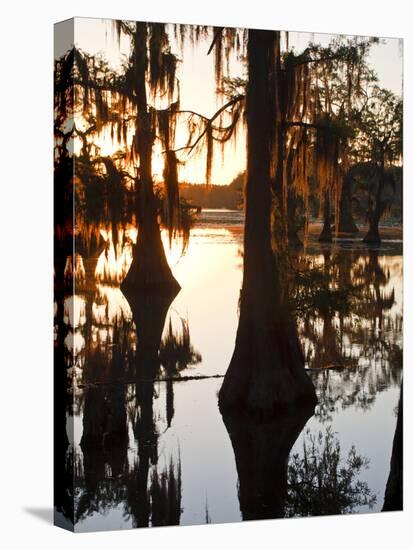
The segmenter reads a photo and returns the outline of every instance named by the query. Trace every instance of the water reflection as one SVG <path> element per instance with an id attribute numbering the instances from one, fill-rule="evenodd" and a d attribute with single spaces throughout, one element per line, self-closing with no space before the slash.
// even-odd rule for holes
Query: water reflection
<path id="1" fill-rule="evenodd" d="M 401 303 L 401 275 L 399 258 L 383 258 L 379 261 L 377 251 L 369 251 L 362 255 L 358 252 L 341 251 L 332 256 L 326 254 L 308 259 L 299 263 L 295 291 L 295 302 L 299 317 L 299 332 L 305 351 L 307 366 L 311 368 L 339 367 L 365 365 L 372 365 L 380 359 L 396 359 L 400 355 L 401 343 L 402 317 L 400 309 Z M 395 293 L 397 289 L 399 295 L 396 302 Z"/>
<path id="2" fill-rule="evenodd" d="M 330 426 L 324 431 L 320 431 L 316 434 L 306 430 L 303 440 L 302 449 L 302 454 L 294 453 L 288 466 L 287 494 L 285 508 L 286 517 L 347 514 L 355 511 L 357 507 L 366 506 L 371 509 L 376 501 L 376 496 L 365 481 L 360 480 L 359 475 L 369 466 L 369 459 L 358 454 L 356 449 L 353 445 L 346 456 L 343 455 L 339 439 Z"/>
<path id="3" fill-rule="evenodd" d="M 180 371 L 200 361 L 201 357 L 191 344 L 189 322 L 171 310 L 166 327 L 165 320 L 175 295 L 168 294 L 152 296 L 135 294 L 127 300 L 118 288 L 97 285 L 94 289 L 64 299 L 60 322 L 56 319 L 57 344 L 62 355 L 56 363 L 66 366 L 60 372 L 65 373 L 68 396 L 75 392 L 77 399 L 69 400 L 61 415 L 81 417 L 81 434 L 79 443 L 67 440 L 66 431 L 60 422 L 59 434 L 63 436 L 59 464 L 65 465 L 65 476 L 61 479 L 68 481 L 74 470 L 75 474 L 74 497 L 75 501 L 73 522 L 78 525 L 95 514 L 105 514 L 122 506 L 122 521 L 137 526 L 178 524 L 181 511 L 181 468 L 179 454 L 171 454 L 167 463 L 158 464 L 158 439 L 162 422 L 167 429 L 171 424 L 174 412 L 173 380 L 179 377 Z M 160 378 L 166 378 L 167 392 L 164 423 L 160 417 L 160 411 L 153 408 L 157 395 L 156 380 Z M 72 494 L 59 508 L 65 516 L 69 511 Z"/>
<path id="4" fill-rule="evenodd" d="M 393 411 L 397 403 L 402 374 L 402 259 L 396 248 L 385 252 L 339 246 L 298 252 L 294 297 L 299 335 L 320 403 L 313 412 L 264 424 L 245 419 L 221 418 L 216 406 L 216 395 L 221 379 L 187 380 L 202 375 L 224 375 L 232 351 L 237 321 L 237 282 L 240 276 L 239 231 L 207 226 L 196 227 L 186 255 L 176 264 L 183 290 L 176 296 L 123 296 L 115 277 L 99 276 L 99 259 L 106 250 L 94 251 L 94 256 L 75 259 L 76 267 L 56 300 L 55 315 L 56 384 L 66 397 L 56 404 L 57 510 L 79 530 L 122 528 L 134 526 L 182 524 L 335 513 L 381 509 L 390 465 L 390 455 L 396 421 Z M 380 426 L 380 437 L 371 436 L 370 425 Z M 73 279 L 76 290 L 75 297 L 70 296 Z"/>
<path id="5" fill-rule="evenodd" d="M 238 475 L 238 493 L 242 519 L 249 520 L 351 513 L 358 507 L 365 506 L 372 508 L 376 501 L 376 496 L 365 481 L 359 477 L 369 465 L 368 459 L 358 454 L 353 445 L 345 457 L 338 439 L 330 426 L 315 434 L 306 429 L 303 437 L 301 452 L 289 453 L 308 420 L 312 416 L 312 412 L 307 410 L 293 416 L 284 416 L 265 423 L 250 420 L 223 416 L 232 442 Z"/>
<path id="6" fill-rule="evenodd" d="M 74 502 L 73 479 L 74 451 L 71 439 L 72 429 L 67 427 L 67 417 L 73 413 L 73 395 L 71 391 L 71 387 L 66 370 L 70 364 L 70 360 L 65 343 L 67 331 L 63 322 L 63 294 L 60 289 L 55 289 L 55 316 L 54 339 L 54 363 L 55 367 L 54 378 L 54 498 L 55 509 L 54 513 L 56 525 L 73 528 L 75 522 L 73 500 Z"/>
<path id="7" fill-rule="evenodd" d="M 295 297 L 299 318 L 299 332 L 304 347 L 307 366 L 312 370 L 310 374 L 320 399 L 315 415 L 321 420 L 330 421 L 335 410 L 351 407 L 365 411 L 374 404 L 377 394 L 401 383 L 402 365 L 401 265 L 399 257 L 379 257 L 376 250 L 358 251 L 340 250 L 333 255 L 325 251 L 323 255 L 314 257 L 301 264 L 296 282 Z"/>
<path id="8" fill-rule="evenodd" d="M 243 520 L 267 519 L 284 517 L 284 509 L 288 491 L 287 484 L 287 477 L 289 453 L 297 438 L 308 420 L 312 415 L 312 410 L 303 410 L 293 415 L 282 415 L 270 421 L 264 422 L 242 417 L 224 415 L 223 419 L 229 434 L 233 447 L 238 475 L 238 493 L 241 513 Z"/>
<path id="9" fill-rule="evenodd" d="M 188 321 L 181 319 L 182 332 L 178 335 L 174 333 L 171 319 L 169 319 L 166 336 L 162 340 L 159 351 L 159 358 L 165 374 L 166 384 L 166 404 L 167 424 L 170 428 L 174 412 L 174 380 L 179 376 L 180 372 L 191 366 L 201 362 L 202 358 L 200 354 L 195 350 L 191 344 Z"/>

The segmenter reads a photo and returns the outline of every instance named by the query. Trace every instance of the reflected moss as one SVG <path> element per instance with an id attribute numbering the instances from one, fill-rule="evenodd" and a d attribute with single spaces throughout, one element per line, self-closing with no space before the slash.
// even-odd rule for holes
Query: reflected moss
<path id="1" fill-rule="evenodd" d="M 83 345 L 89 348 L 82 366 L 85 385 L 76 401 L 83 416 L 83 432 L 75 470 L 75 525 L 97 512 L 104 514 L 122 504 L 125 521 L 131 521 L 135 527 L 179 524 L 181 512 L 181 463 L 171 455 L 169 463 L 166 467 L 159 466 L 158 441 L 162 422 L 153 404 L 156 397 L 155 379 L 160 376 L 175 377 L 183 369 L 201 359 L 191 344 L 188 321 L 179 318 L 178 326 L 170 320 L 164 331 L 165 319 L 174 296 L 134 296 L 129 308 L 98 310 L 89 304 L 96 296 L 92 293 L 86 297 L 85 314 L 88 322 L 83 324 Z M 173 386 L 171 382 L 166 389 L 166 420 L 169 427 L 173 418 Z M 130 456 L 131 434 L 136 443 L 137 456 Z M 124 384 L 128 377 L 134 384 Z"/>
<path id="2" fill-rule="evenodd" d="M 327 249 L 321 257 L 298 257 L 293 279 L 292 296 L 299 328 L 299 334 L 304 350 L 306 363 L 320 399 L 315 414 L 324 421 L 331 420 L 331 413 L 341 407 L 357 406 L 366 411 L 374 403 L 376 394 L 394 385 L 400 385 L 402 366 L 402 318 L 399 305 L 396 301 L 395 287 L 398 283 L 394 270 L 398 267 L 385 257 L 380 257 L 374 249 L 362 254 L 356 250 L 351 251 L 339 250 L 333 254 Z"/>

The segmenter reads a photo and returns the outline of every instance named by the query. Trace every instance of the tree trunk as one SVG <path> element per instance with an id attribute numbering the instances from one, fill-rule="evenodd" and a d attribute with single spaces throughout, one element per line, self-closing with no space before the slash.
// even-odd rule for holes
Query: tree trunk
<path id="1" fill-rule="evenodd" d="M 359 230 L 354 220 L 352 213 L 352 177 L 351 173 L 347 173 L 343 183 L 343 188 L 340 197 L 339 206 L 338 235 L 349 234 L 353 234 L 358 232 Z"/>
<path id="2" fill-rule="evenodd" d="M 330 194 L 328 189 L 325 193 L 324 197 L 323 220 L 324 220 L 323 227 L 322 231 L 318 239 L 319 242 L 325 242 L 332 243 L 331 217 L 330 207 Z"/>
<path id="3" fill-rule="evenodd" d="M 134 292 L 146 291 L 150 294 L 157 292 L 179 291 L 180 286 L 174 277 L 167 261 L 158 223 L 156 208 L 147 204 L 144 211 L 141 216 L 143 218 L 138 225 L 138 233 L 136 245 L 133 248 L 133 259 L 129 270 L 124 280 L 121 285 L 122 293 L 129 295 Z"/>
<path id="4" fill-rule="evenodd" d="M 298 225 L 296 220 L 297 212 L 297 201 L 296 197 L 290 195 L 293 193 L 290 191 L 288 198 L 287 209 L 288 207 L 288 242 L 289 248 L 293 248 L 295 249 L 302 248 L 303 244 L 298 235 Z"/>
<path id="5" fill-rule="evenodd" d="M 275 138 L 275 146 L 274 155 L 278 162 L 275 167 L 270 165 L 270 177 L 274 177 L 275 183 L 273 197 L 273 218 L 272 222 L 273 228 L 273 248 L 281 253 L 285 250 L 288 243 L 289 227 L 286 208 L 288 204 L 287 200 L 288 194 L 285 178 L 284 167 L 285 145 L 286 136 L 284 127 L 280 119 L 276 125 Z M 271 111 L 275 118 L 280 115 L 275 111 L 275 103 Z M 269 79 L 268 86 L 273 86 L 276 84 Z M 276 74 L 280 74 L 280 69 L 277 62 Z M 275 96 L 275 101 L 278 101 Z M 272 174 L 273 170 L 276 173 Z"/>
<path id="6" fill-rule="evenodd" d="M 273 414 L 274 410 L 294 407 L 301 398 L 316 402 L 314 387 L 304 369 L 304 361 L 295 324 L 282 297 L 278 266 L 271 247 L 271 205 L 272 201 L 270 169 L 273 119 L 268 115 L 275 112 L 272 85 L 274 81 L 275 54 L 279 55 L 279 33 L 266 31 L 249 30 L 248 55 L 249 78 L 247 90 L 247 142 L 248 146 L 243 281 L 240 304 L 240 315 L 234 352 L 219 394 L 220 409 L 240 409 L 263 415 Z"/>
<path id="7" fill-rule="evenodd" d="M 378 228 L 379 221 L 377 218 L 377 216 L 373 215 L 370 219 L 369 228 L 367 233 L 363 239 L 363 243 L 364 242 L 368 244 L 377 244 L 377 245 L 381 243 L 381 240 L 379 232 L 379 226 Z"/>
<path id="8" fill-rule="evenodd" d="M 296 414 L 276 417 L 270 421 L 260 422 L 247 417 L 241 417 L 237 415 L 223 415 L 223 419 L 232 443 L 238 475 L 238 493 L 242 520 L 250 520 L 267 519 L 284 517 L 285 502 L 287 495 L 288 460 L 291 449 L 308 420 L 313 415 L 313 409 L 303 409 Z"/>
<path id="9" fill-rule="evenodd" d="M 382 158 L 380 162 L 376 167 L 378 178 L 378 182 L 374 204 L 374 208 L 370 208 L 368 216 L 369 220 L 369 228 L 367 233 L 363 240 L 364 243 L 378 245 L 381 243 L 379 231 L 379 223 L 386 207 L 386 201 L 382 201 L 382 195 L 385 184 L 385 173 L 384 158 Z"/>
<path id="10" fill-rule="evenodd" d="M 152 166 L 152 149 L 155 137 L 152 125 L 152 116 L 148 109 L 146 86 L 146 76 L 148 64 L 147 51 L 147 23 L 137 23 L 134 39 L 134 73 L 135 91 L 138 113 L 135 133 L 136 151 L 139 157 L 139 183 L 136 194 L 136 210 L 138 226 L 138 233 L 137 242 L 133 249 L 133 260 L 129 271 L 122 284 L 122 289 L 137 290 L 141 289 L 160 290 L 164 288 L 180 288 L 172 273 L 167 261 L 161 238 L 158 220 L 157 202 L 153 189 Z"/>
<path id="11" fill-rule="evenodd" d="M 399 511 L 403 510 L 403 388 L 402 386 L 400 396 L 396 428 L 393 442 L 390 472 L 386 486 L 384 502 L 382 510 L 385 511 Z"/>
<path id="12" fill-rule="evenodd" d="M 298 236 L 298 230 L 300 229 L 300 225 L 296 220 L 297 215 L 298 199 L 295 192 L 291 187 L 293 159 L 294 159 L 293 151 L 291 148 L 286 164 L 286 178 L 289 186 L 287 190 L 287 214 L 288 236 L 288 247 L 297 249 L 303 247 L 303 244 Z M 282 133 L 283 136 L 285 140 L 285 132 Z"/>

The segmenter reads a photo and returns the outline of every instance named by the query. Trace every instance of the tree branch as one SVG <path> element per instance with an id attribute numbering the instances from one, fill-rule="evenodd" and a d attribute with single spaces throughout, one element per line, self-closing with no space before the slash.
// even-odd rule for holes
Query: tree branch
<path id="1" fill-rule="evenodd" d="M 207 54 L 208 56 L 211 52 L 218 39 L 220 35 L 223 31 L 223 27 L 219 27 L 216 31 L 212 42 L 208 50 Z"/>
<path id="2" fill-rule="evenodd" d="M 207 119 L 207 123 L 204 130 L 200 134 L 193 144 L 186 145 L 172 151 L 175 153 L 186 150 L 192 151 L 206 134 L 212 126 L 213 121 L 217 119 L 225 110 L 239 102 L 245 99 L 245 95 L 238 95 L 230 100 L 225 104 L 209 119 Z M 198 115 L 205 119 L 207 118 L 202 115 Z M 193 113 L 197 115 L 199 113 Z"/>

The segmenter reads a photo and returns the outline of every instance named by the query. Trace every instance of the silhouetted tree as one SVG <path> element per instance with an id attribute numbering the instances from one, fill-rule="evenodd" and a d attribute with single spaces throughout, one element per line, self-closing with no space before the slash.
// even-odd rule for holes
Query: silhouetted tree
<path id="1" fill-rule="evenodd" d="M 386 486 L 383 508 L 381 509 L 384 511 L 394 511 L 403 510 L 403 385 L 401 388 L 398 409 L 397 420 L 392 449 L 390 471 Z"/>
<path id="2" fill-rule="evenodd" d="M 386 169 L 393 164 L 401 162 L 402 150 L 402 101 L 390 91 L 374 85 L 368 93 L 364 108 L 358 115 L 358 133 L 356 137 L 358 145 L 358 156 L 366 163 L 363 181 L 367 196 L 366 216 L 369 223 L 368 232 L 364 238 L 364 242 L 374 244 L 380 244 L 379 223 L 381 218 L 390 205 L 395 186 L 394 173 Z"/>
<path id="3" fill-rule="evenodd" d="M 248 64 L 247 102 L 246 107 L 247 131 L 247 167 L 243 283 L 240 302 L 240 315 L 234 352 L 219 395 L 219 402 L 222 409 L 238 408 L 246 410 L 270 413 L 276 408 L 290 406 L 303 398 L 315 402 L 314 389 L 304 370 L 304 362 L 295 327 L 281 288 L 280 274 L 271 243 L 271 168 L 273 160 L 271 153 L 274 149 L 274 120 L 276 116 L 276 102 L 275 89 L 278 77 L 276 61 L 280 46 L 280 33 L 249 30 L 248 35 L 247 60 Z"/>
<path id="4" fill-rule="evenodd" d="M 359 231 L 353 217 L 352 209 L 353 197 L 353 166 L 346 173 L 344 177 L 340 196 L 339 207 L 338 234 L 353 234 Z"/>

